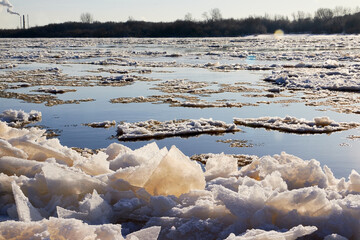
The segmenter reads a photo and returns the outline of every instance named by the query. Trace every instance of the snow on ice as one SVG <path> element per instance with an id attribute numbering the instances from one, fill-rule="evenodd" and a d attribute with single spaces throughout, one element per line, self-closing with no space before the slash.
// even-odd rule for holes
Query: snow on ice
<path id="1" fill-rule="evenodd" d="M 108 128 L 112 127 L 116 125 L 116 121 L 114 120 L 112 121 L 107 121 L 99 122 L 95 122 L 84 124 L 84 125 L 94 128 Z"/>
<path id="2" fill-rule="evenodd" d="M 235 132 L 240 130 L 233 124 L 227 124 L 222 121 L 218 121 L 211 119 L 202 119 L 194 120 L 190 119 L 174 120 L 162 122 L 154 120 L 150 120 L 142 122 L 130 123 L 125 122 L 118 125 L 117 132 L 119 140 L 137 140 L 142 139 L 163 138 L 177 136 L 184 136 L 200 134 L 213 134 L 229 132 Z"/>
<path id="3" fill-rule="evenodd" d="M 0 120 L 6 122 L 11 126 L 16 127 L 20 127 L 30 123 L 41 121 L 42 117 L 42 116 L 41 112 L 40 112 L 33 110 L 28 113 L 27 113 L 22 110 L 16 110 L 11 109 L 3 111 L 4 112 L 0 114 Z"/>
<path id="4" fill-rule="evenodd" d="M 67 92 L 74 92 L 77 90 L 75 89 L 58 89 L 55 87 L 53 87 L 45 88 L 42 87 L 35 91 L 40 92 L 41 92 L 53 94 L 63 94 Z"/>
<path id="5" fill-rule="evenodd" d="M 348 123 L 342 122 L 339 123 L 332 120 L 327 117 L 318 117 L 313 119 L 313 121 L 309 121 L 301 118 L 300 119 L 288 116 L 284 118 L 278 117 L 272 117 L 250 118 L 245 119 L 241 118 L 234 118 L 234 122 L 238 125 L 242 125 L 255 128 L 259 127 L 281 131 L 302 134 L 328 133 L 338 131 L 342 131 L 358 127 L 360 124 L 353 122 Z"/>
<path id="6" fill-rule="evenodd" d="M 96 154 L 85 157 L 76 151 L 61 145 L 58 139 L 46 139 L 43 135 L 45 131 L 34 128 L 26 129 L 17 129 L 9 126 L 4 122 L 0 122 L 0 238 L 7 239 L 136 239 L 294 239 L 304 236 L 312 238 L 339 239 L 360 239 L 360 174 L 353 170 L 347 179 L 336 179 L 327 166 L 321 167 L 317 160 L 303 160 L 295 156 L 284 153 L 279 155 L 254 158 L 252 163 L 239 169 L 235 158 L 221 154 L 217 154 L 208 159 L 204 171 L 198 163 L 192 161 L 174 146 L 169 151 L 165 148 L 159 149 L 155 142 L 138 149 L 132 150 L 118 143 L 114 143 Z"/>
<path id="7" fill-rule="evenodd" d="M 358 64 L 345 67 L 337 62 L 335 61 L 327 61 L 322 65 L 318 65 L 315 63 L 303 64 L 305 63 L 300 63 L 294 66 L 294 69 L 286 69 L 273 71 L 272 74 L 264 79 L 275 84 L 283 86 L 289 89 L 309 88 L 312 89 L 324 89 L 336 91 L 360 91 L 360 85 L 357 80 L 360 76 L 359 66 Z"/>

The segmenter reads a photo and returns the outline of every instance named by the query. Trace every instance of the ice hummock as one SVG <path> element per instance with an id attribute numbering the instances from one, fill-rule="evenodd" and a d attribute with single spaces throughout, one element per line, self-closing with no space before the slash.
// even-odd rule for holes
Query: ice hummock
<path id="1" fill-rule="evenodd" d="M 118 139 L 121 140 L 138 140 L 142 139 L 163 138 L 177 136 L 185 136 L 201 134 L 215 134 L 229 132 L 235 132 L 240 130 L 233 124 L 226 124 L 225 122 L 211 119 L 205 119 L 201 118 L 196 120 L 190 119 L 173 120 L 162 122 L 155 120 L 151 120 L 140 122 L 133 123 L 129 123 L 125 122 L 118 125 L 117 131 Z"/>
<path id="2" fill-rule="evenodd" d="M 294 239 L 304 236 L 311 238 L 342 239 L 360 239 L 360 175 L 354 169 L 347 179 L 336 179 L 328 167 L 321 167 L 317 160 L 306 160 L 284 153 L 278 155 L 255 158 L 251 164 L 238 169 L 237 160 L 223 154 L 213 155 L 208 159 L 204 170 L 175 147 L 159 149 L 155 142 L 133 151 L 117 142 L 96 154 L 85 157 L 73 150 L 61 145 L 57 139 L 47 139 L 43 137 L 44 131 L 35 128 L 25 129 L 10 128 L 6 123 L 0 121 L 0 170 L 0 238 L 28 239 L 32 237 L 40 239 L 58 238 L 71 239 L 140 239 L 167 239 Z"/>
<path id="3" fill-rule="evenodd" d="M 249 118 L 234 118 L 234 123 L 238 125 L 242 125 L 250 127 L 259 128 L 264 128 L 293 133 L 302 134 L 328 133 L 347 130 L 353 128 L 359 127 L 360 125 L 359 123 L 352 122 L 348 123 L 344 122 L 337 122 L 332 120 L 328 117 L 318 117 L 313 119 L 313 121 L 309 121 L 302 118 L 299 119 L 291 116 L 288 116 L 284 118 L 278 117 L 271 117 Z"/>

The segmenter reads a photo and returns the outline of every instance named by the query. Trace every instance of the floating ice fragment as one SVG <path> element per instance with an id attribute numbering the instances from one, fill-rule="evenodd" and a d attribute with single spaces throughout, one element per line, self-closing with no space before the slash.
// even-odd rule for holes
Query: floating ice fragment
<path id="1" fill-rule="evenodd" d="M 67 92 L 76 92 L 76 89 L 58 89 L 55 87 L 52 87 L 48 88 L 40 88 L 37 90 L 35 91 L 40 92 L 55 94 L 63 94 Z"/>
<path id="2" fill-rule="evenodd" d="M 109 128 L 116 125 L 116 122 L 114 121 L 105 121 L 101 122 L 96 122 L 84 124 L 84 125 L 89 126 L 95 128 Z"/>
<path id="3" fill-rule="evenodd" d="M 339 68 L 344 66 L 330 60 L 322 65 L 319 66 L 315 64 L 301 64 L 295 65 L 295 69 L 291 71 L 287 70 L 275 71 L 269 76 L 268 76 L 263 80 L 279 85 L 281 85 L 289 89 L 313 89 L 317 91 L 320 89 L 325 89 L 333 91 L 343 91 L 358 92 L 360 89 L 360 84 L 357 80 L 359 77 L 359 73 L 357 65 L 351 66 L 346 66 L 346 68 Z"/>
<path id="4" fill-rule="evenodd" d="M 359 127 L 360 125 L 359 123 L 352 122 L 348 123 L 344 122 L 336 122 L 331 120 L 327 117 L 320 117 L 316 118 L 312 121 L 308 121 L 304 119 L 300 119 L 290 116 L 284 117 L 286 118 L 274 117 L 248 118 L 249 119 L 238 118 L 234 118 L 234 123 L 238 125 L 242 125 L 255 128 L 259 127 L 281 131 L 302 134 L 329 133 L 337 131 L 342 131 L 347 130 L 353 128 Z"/>
<path id="5" fill-rule="evenodd" d="M 6 110 L 1 114 L 0 115 L 0 121 L 4 121 L 8 123 L 9 126 L 16 127 L 20 127 L 27 124 L 36 122 L 41 121 L 42 117 L 42 113 L 34 110 L 30 111 L 30 113 L 27 113 L 22 110 L 16 111 L 18 110 L 8 109 L 10 110 Z"/>
<path id="6" fill-rule="evenodd" d="M 157 138 L 163 138 L 177 136 L 185 136 L 201 134 L 215 134 L 229 132 L 235 132 L 240 130 L 233 124 L 226 124 L 225 122 L 212 120 L 213 119 L 202 119 L 197 120 L 176 120 L 161 122 L 154 120 L 149 120 L 144 122 L 130 123 L 123 123 L 118 125 L 117 133 L 119 140 L 135 140 Z"/>
<path id="7" fill-rule="evenodd" d="M 336 234 L 332 234 L 327 236 L 323 239 L 326 240 L 348 240 L 347 238 L 340 236 L 342 235 Z"/>

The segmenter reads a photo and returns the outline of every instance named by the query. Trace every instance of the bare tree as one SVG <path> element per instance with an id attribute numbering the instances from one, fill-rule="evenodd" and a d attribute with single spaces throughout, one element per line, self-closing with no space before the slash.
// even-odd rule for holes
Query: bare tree
<path id="1" fill-rule="evenodd" d="M 94 21 L 93 15 L 87 12 L 88 13 L 82 13 L 80 17 L 81 22 L 84 23 L 93 23 Z"/>
<path id="2" fill-rule="evenodd" d="M 353 14 L 355 14 L 360 12 L 360 7 L 358 6 L 353 9 Z"/>
<path id="3" fill-rule="evenodd" d="M 300 21 L 306 18 L 306 16 L 305 12 L 301 11 L 297 11 L 296 13 L 292 13 L 293 20 L 296 21 Z"/>
<path id="4" fill-rule="evenodd" d="M 315 13 L 315 18 L 325 21 L 330 20 L 332 17 L 333 19 L 334 14 L 332 10 L 328 8 L 319 8 Z"/>
<path id="5" fill-rule="evenodd" d="M 351 14 L 351 9 L 340 6 L 336 6 L 333 11 L 334 17 L 344 16 L 350 14 Z"/>
<path id="6" fill-rule="evenodd" d="M 185 21 L 194 21 L 194 19 L 191 13 L 187 13 L 184 18 Z"/>
<path id="7" fill-rule="evenodd" d="M 222 15 L 219 8 L 215 8 L 213 9 L 212 9 L 209 11 L 210 17 L 212 21 L 217 21 L 222 19 Z"/>
<path id="8" fill-rule="evenodd" d="M 203 17 L 205 21 L 209 21 L 210 19 L 210 18 L 207 12 L 204 12 L 202 15 L 202 19 Z"/>

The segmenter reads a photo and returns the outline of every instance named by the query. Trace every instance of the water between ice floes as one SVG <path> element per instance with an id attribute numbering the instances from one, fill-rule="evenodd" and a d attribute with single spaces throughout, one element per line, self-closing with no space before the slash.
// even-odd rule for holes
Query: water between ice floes
<path id="1" fill-rule="evenodd" d="M 328 116 L 335 121 L 346 122 L 353 121 L 360 122 L 360 116 L 353 114 L 342 114 L 331 111 L 316 111 L 315 107 L 306 106 L 302 103 L 276 104 L 260 104 L 260 106 L 247 106 L 240 108 L 208 108 L 204 109 L 194 108 L 171 107 L 167 104 L 136 103 L 128 104 L 112 104 L 108 101 L 113 98 L 124 97 L 133 97 L 166 94 L 159 91 L 150 89 L 160 82 L 173 79 L 186 79 L 194 81 L 216 82 L 230 84 L 242 82 L 250 83 L 252 88 L 263 89 L 274 87 L 269 83 L 262 82 L 265 71 L 252 72 L 244 70 L 229 72 L 216 72 L 205 69 L 193 68 L 155 68 L 151 74 L 145 76 L 160 80 L 153 82 L 136 82 L 132 85 L 121 87 L 100 86 L 94 87 L 56 87 L 76 89 L 77 91 L 59 95 L 58 98 L 64 100 L 93 98 L 97 101 L 78 104 L 62 105 L 50 107 L 39 104 L 25 103 L 20 100 L 6 99 L 0 99 L 0 112 L 10 108 L 27 111 L 34 110 L 41 111 L 43 118 L 40 124 L 46 128 L 59 130 L 60 134 L 59 138 L 62 144 L 71 147 L 103 148 L 118 140 L 112 136 L 116 134 L 116 128 L 102 129 L 94 129 L 81 124 L 109 120 L 134 122 L 152 119 L 163 121 L 175 119 L 188 119 L 211 118 L 231 123 L 234 117 L 249 118 L 268 116 L 276 116 L 283 117 L 287 115 L 310 120 L 315 117 Z M 214 136 L 207 135 L 185 138 L 176 137 L 159 140 L 155 140 L 160 147 L 175 145 L 188 156 L 195 154 L 208 153 L 250 154 L 260 156 L 278 154 L 283 151 L 308 160 L 314 158 L 320 161 L 322 165 L 328 165 L 333 171 L 336 177 L 347 177 L 351 170 L 354 169 L 360 172 L 360 140 L 351 140 L 346 137 L 353 135 L 360 135 L 359 129 L 355 129 L 337 133 L 316 135 L 300 135 L 243 127 L 239 127 L 242 131 L 240 132 Z M 255 103 L 259 101 L 275 100 L 263 97 L 251 98 L 242 96 L 248 93 L 222 93 L 200 98 L 211 102 L 223 99 L 231 99 L 237 102 Z M 67 64 L 57 66 L 62 69 L 64 73 L 74 76 L 81 75 L 96 75 L 109 76 L 109 73 L 90 73 L 85 71 L 97 69 L 99 66 L 84 64 Z M 216 141 L 225 139 L 244 140 L 252 147 L 242 148 L 232 148 L 227 144 Z M 43 69 L 56 66 L 53 64 L 46 64 L 37 63 L 20 65 L 13 70 L 37 68 Z M 121 142 L 134 150 L 144 145 L 150 141 L 140 141 L 136 142 Z M 14 92 L 28 92 L 38 87 L 15 89 Z M 198 61 L 193 58 L 189 59 L 183 58 L 179 59 L 166 59 L 174 61 Z M 275 98 L 279 100 L 284 98 Z"/>

